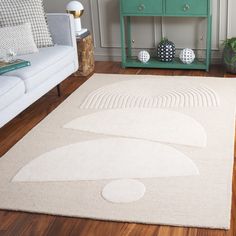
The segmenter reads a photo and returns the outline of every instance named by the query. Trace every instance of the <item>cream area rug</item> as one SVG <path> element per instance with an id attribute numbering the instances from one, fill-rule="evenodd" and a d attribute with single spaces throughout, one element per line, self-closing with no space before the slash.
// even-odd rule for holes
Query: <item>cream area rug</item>
<path id="1" fill-rule="evenodd" d="M 20 141 L 4 156 L 0 159 L 0 208 L 4 209 L 97 219 L 143 223 L 228 229 L 230 223 L 234 145 L 236 86 L 236 79 L 228 79 L 197 77 L 175 77 L 139 75 L 123 75 L 95 74 L 63 103 Z"/>

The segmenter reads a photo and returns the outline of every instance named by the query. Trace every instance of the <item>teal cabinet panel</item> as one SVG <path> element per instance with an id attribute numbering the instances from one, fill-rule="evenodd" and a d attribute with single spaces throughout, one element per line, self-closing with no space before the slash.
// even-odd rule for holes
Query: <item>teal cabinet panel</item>
<path id="1" fill-rule="evenodd" d="M 136 15 L 151 14 L 149 15 L 156 14 L 162 14 L 163 12 L 163 1 L 161 0 L 120 0 L 122 1 L 121 4 L 122 12 L 125 14 L 132 14 Z"/>
<path id="2" fill-rule="evenodd" d="M 197 16 L 195 15 L 203 16 L 207 16 L 208 12 L 208 1 L 206 0 L 166 0 L 166 2 L 165 11 L 166 15 L 178 15 Z"/>

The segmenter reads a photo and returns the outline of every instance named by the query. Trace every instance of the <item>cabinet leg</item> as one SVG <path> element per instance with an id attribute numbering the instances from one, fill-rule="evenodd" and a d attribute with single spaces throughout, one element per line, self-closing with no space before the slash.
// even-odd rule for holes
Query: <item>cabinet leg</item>
<path id="1" fill-rule="evenodd" d="M 212 16 L 210 16 L 210 27 L 209 25 L 210 29 L 210 37 L 209 42 L 210 40 L 209 45 L 210 53 L 209 60 L 209 64 L 211 64 L 212 54 Z"/>
<path id="2" fill-rule="evenodd" d="M 60 83 L 59 85 L 58 83 L 57 88 L 58 97 L 61 97 L 61 92 Z"/>
<path id="3" fill-rule="evenodd" d="M 131 18 L 129 15 L 127 18 L 127 33 L 128 47 L 128 57 L 131 57 L 132 55 L 132 49 L 131 51 L 132 46 L 131 33 Z"/>
<path id="4" fill-rule="evenodd" d="M 120 23 L 121 39 L 121 44 L 122 60 L 122 68 L 125 65 L 126 61 L 126 50 L 125 46 L 126 48 L 125 41 L 125 27 L 124 18 L 121 14 L 120 17 Z"/>
<path id="5" fill-rule="evenodd" d="M 206 53 L 207 53 L 206 57 L 207 71 L 209 71 L 209 69 L 211 62 L 211 48 L 212 34 L 212 30 L 211 32 L 212 26 L 212 16 L 209 16 L 207 20 L 208 23 L 207 24 L 207 49 Z"/>
<path id="6" fill-rule="evenodd" d="M 122 68 L 125 69 L 126 67 L 124 63 L 121 63 Z"/>

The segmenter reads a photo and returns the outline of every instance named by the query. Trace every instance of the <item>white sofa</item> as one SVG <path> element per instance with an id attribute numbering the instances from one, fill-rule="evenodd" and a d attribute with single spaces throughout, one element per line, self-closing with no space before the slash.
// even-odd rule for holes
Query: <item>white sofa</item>
<path id="1" fill-rule="evenodd" d="M 39 53 L 24 55 L 18 58 L 31 61 L 31 66 L 12 71 L 4 74 L 0 76 L 0 127 L 4 126 L 9 121 L 45 94 L 59 84 L 71 74 L 78 70 L 77 46 L 76 41 L 74 26 L 73 16 L 68 14 L 47 14 L 49 27 L 55 46 L 46 48 L 39 49 Z"/>

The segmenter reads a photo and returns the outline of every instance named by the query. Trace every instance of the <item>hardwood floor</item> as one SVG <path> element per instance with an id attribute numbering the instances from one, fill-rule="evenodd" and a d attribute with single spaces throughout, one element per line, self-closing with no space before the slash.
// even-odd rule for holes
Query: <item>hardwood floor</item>
<path id="1" fill-rule="evenodd" d="M 83 219 L 64 217 L 26 213 L 20 212 L 0 211 L 0 236 L 16 236 L 20 235 L 27 236 L 89 236 L 236 236 L 236 166 L 234 163 L 234 176 L 233 191 L 232 212 L 231 227 L 230 231 L 190 228 L 162 226 L 121 223 Z M 89 78 L 80 78 L 72 76 L 61 84 L 61 97 L 57 97 L 57 89 L 55 88 L 19 115 L 9 123 L 0 129 L 0 156 L 4 155 L 10 148 L 51 112 L 76 89 Z M 119 63 L 113 62 L 96 62 L 96 73 L 103 73 L 138 74 L 169 75 L 214 76 L 219 77 L 228 77 L 220 66 L 216 66 L 212 67 L 209 73 L 202 71 L 163 70 L 157 69 L 122 69 Z"/>

